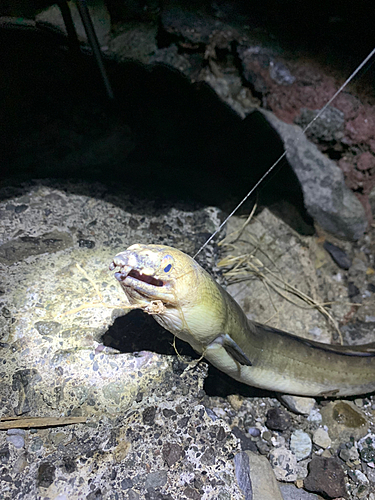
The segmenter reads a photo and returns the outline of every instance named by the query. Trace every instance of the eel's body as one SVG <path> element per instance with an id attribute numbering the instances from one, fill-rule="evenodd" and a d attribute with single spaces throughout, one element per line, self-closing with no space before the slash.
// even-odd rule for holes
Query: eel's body
<path id="1" fill-rule="evenodd" d="M 159 245 L 143 245 L 135 244 L 115 257 L 109 269 L 121 268 L 115 274 L 127 296 L 130 303 L 154 315 L 155 319 L 174 335 L 190 344 L 198 353 L 202 354 L 215 366 L 235 379 L 248 385 L 284 393 L 311 396 L 345 396 L 369 393 L 375 391 L 375 343 L 354 347 L 329 345 L 303 339 L 285 332 L 250 321 L 233 298 L 204 270 L 190 257 L 175 248 Z"/>

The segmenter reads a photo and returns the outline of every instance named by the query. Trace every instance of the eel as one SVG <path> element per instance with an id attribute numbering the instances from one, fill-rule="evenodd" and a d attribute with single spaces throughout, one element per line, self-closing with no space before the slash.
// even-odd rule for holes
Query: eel
<path id="1" fill-rule="evenodd" d="M 193 258 L 174 248 L 162 245 L 135 244 L 115 256 L 109 270 L 118 269 L 115 275 L 125 293 L 130 304 L 153 315 L 156 321 L 178 338 L 189 343 L 197 353 L 203 356 L 213 365 L 240 382 L 256 387 L 288 394 L 317 397 L 338 397 L 365 394 L 375 391 L 375 343 L 358 346 L 341 346 L 321 343 L 305 339 L 280 330 L 249 320 L 239 305 Z"/>

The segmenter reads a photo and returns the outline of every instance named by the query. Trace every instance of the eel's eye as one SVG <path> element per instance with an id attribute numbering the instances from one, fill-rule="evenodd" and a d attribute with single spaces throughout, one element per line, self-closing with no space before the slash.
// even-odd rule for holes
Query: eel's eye
<path id="1" fill-rule="evenodd" d="M 168 255 L 167 255 L 165 256 L 164 256 L 161 263 L 161 267 L 165 273 L 169 273 L 171 270 L 173 266 L 173 260 L 172 256 Z"/>

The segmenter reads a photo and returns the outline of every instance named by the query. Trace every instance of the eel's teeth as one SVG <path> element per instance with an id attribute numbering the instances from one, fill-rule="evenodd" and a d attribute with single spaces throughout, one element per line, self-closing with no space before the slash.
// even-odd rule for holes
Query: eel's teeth
<path id="1" fill-rule="evenodd" d="M 121 283 L 123 280 L 124 279 L 122 275 L 120 274 L 122 273 L 116 272 L 114 275 L 117 280 Z"/>

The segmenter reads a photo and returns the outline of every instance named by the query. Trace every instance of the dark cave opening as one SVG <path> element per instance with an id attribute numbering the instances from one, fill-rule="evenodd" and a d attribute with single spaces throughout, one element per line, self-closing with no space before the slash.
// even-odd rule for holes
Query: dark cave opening
<path id="1" fill-rule="evenodd" d="M 174 356 L 175 360 L 173 364 L 173 370 L 181 374 L 188 366 L 187 362 L 179 360 L 176 351 L 183 356 L 195 360 L 199 359 L 199 355 L 192 349 L 190 345 L 176 338 L 175 343 L 176 350 L 173 345 L 174 339 L 173 335 L 161 326 L 149 315 L 139 310 L 133 310 L 124 316 L 118 317 L 113 324 L 103 335 L 101 339 L 104 345 L 116 349 L 122 353 L 137 353 L 143 351 L 149 351 L 164 355 Z M 204 383 L 204 390 L 208 396 L 214 396 L 225 397 L 230 394 L 239 394 L 245 397 L 257 397 L 270 396 L 270 392 L 251 387 L 236 381 L 210 364 L 209 367 L 208 375 Z"/>

